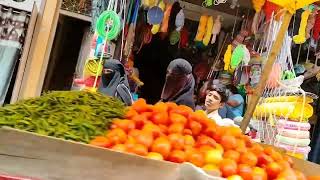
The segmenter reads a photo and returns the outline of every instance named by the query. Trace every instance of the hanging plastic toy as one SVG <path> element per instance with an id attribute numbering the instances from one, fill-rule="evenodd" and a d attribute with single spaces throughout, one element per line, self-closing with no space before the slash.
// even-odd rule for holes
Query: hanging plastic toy
<path id="1" fill-rule="evenodd" d="M 157 34 L 158 33 L 160 29 L 160 24 L 162 23 L 157 24 L 153 25 L 151 30 L 152 34 Z M 165 9 L 165 3 L 162 1 L 161 1 L 158 6 L 163 12 Z"/>
<path id="2" fill-rule="evenodd" d="M 177 15 L 175 21 L 176 31 L 180 32 L 184 25 L 185 21 L 185 17 L 183 9 L 181 9 Z"/>
<path id="3" fill-rule="evenodd" d="M 211 37 L 213 25 L 213 18 L 214 17 L 210 16 L 207 21 L 206 30 L 203 40 L 203 44 L 206 46 L 208 45 Z"/>
<path id="4" fill-rule="evenodd" d="M 195 40 L 196 41 L 202 41 L 204 37 L 207 23 L 208 19 L 208 16 L 204 15 L 203 14 L 200 18 L 199 23 L 197 34 Z"/>
<path id="5" fill-rule="evenodd" d="M 245 55 L 245 51 L 244 48 L 245 48 L 243 44 L 239 44 L 234 50 L 231 57 L 231 61 L 230 66 L 232 70 L 236 69 L 239 66 L 243 59 Z"/>
<path id="6" fill-rule="evenodd" d="M 229 71 L 230 64 L 231 60 L 232 52 L 232 45 L 228 45 L 227 48 L 227 49 L 224 56 L 224 62 L 225 66 L 224 64 L 224 69 L 225 71 Z"/>
<path id="7" fill-rule="evenodd" d="M 306 29 L 309 16 L 311 14 L 311 10 L 309 8 L 303 12 L 301 16 L 301 20 L 300 24 L 299 31 L 298 35 L 297 35 L 293 37 L 293 41 L 297 44 L 301 44 L 305 42 L 306 40 Z"/>
<path id="8" fill-rule="evenodd" d="M 114 39 L 119 35 L 121 28 L 121 23 L 120 18 L 116 12 L 115 11 L 107 10 L 108 11 L 104 11 L 100 16 L 97 21 L 97 25 L 96 27 L 98 35 L 104 39 L 108 40 L 109 41 Z M 107 29 L 106 27 L 107 25 Z"/>
<path id="9" fill-rule="evenodd" d="M 168 30 L 168 25 L 170 17 L 171 10 L 172 8 L 172 4 L 167 4 L 166 9 L 164 13 L 163 22 L 162 20 L 161 29 L 160 31 L 163 32 L 167 32 Z"/>

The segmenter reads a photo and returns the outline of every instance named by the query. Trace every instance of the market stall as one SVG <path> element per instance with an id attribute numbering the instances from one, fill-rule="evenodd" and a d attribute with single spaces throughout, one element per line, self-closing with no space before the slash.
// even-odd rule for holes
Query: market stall
<path id="1" fill-rule="evenodd" d="M 27 176 L 43 179 L 129 179 L 226 179 L 230 180 L 273 179 L 281 180 L 286 179 L 311 180 L 318 179 L 319 166 L 305 161 L 310 151 L 310 127 L 309 120 L 315 112 L 311 104 L 319 97 L 302 89 L 301 85 L 310 72 L 302 70 L 306 65 L 299 64 L 300 52 L 296 60 L 291 51 L 293 44 L 300 46 L 308 40 L 308 63 L 309 54 L 317 53 L 317 38 L 319 34 L 316 17 L 319 7 L 312 1 L 260 1 L 256 0 L 252 2 L 255 13 L 249 10 L 243 12 L 237 1 L 233 1 L 227 8 L 234 9 L 235 15 L 219 14 L 208 7 L 218 7 L 226 1 L 204 1 L 199 11 L 191 13 L 190 2 L 179 1 L 171 2 L 111 0 L 107 2 L 93 1 L 98 8 L 93 11 L 93 37 L 89 56 L 83 67 L 83 73 L 73 81 L 81 87 L 81 91 L 66 91 L 45 93 L 40 97 L 26 100 L 0 108 L 0 148 L 0 167 L 0 173 Z M 219 121 L 204 110 L 197 110 L 174 99 L 167 102 L 148 103 L 151 99 L 133 98 L 133 95 L 147 96 L 138 92 L 139 87 L 148 86 L 147 77 L 153 79 L 151 86 L 165 84 L 156 78 L 159 74 L 164 76 L 169 63 L 168 71 L 179 69 L 182 73 L 180 77 L 189 87 L 187 96 L 191 100 L 194 93 L 197 97 L 197 105 L 202 105 L 208 89 L 213 87 L 211 91 L 218 91 L 218 85 L 227 86 L 231 84 L 237 87 L 238 95 L 247 100 L 244 117 L 240 119 L 241 129 L 234 123 L 239 116 L 231 117 L 232 125 L 221 125 Z M 152 65 L 155 59 L 165 57 L 171 59 L 155 69 Z M 137 69 L 140 59 L 152 59 Z M 255 136 L 246 132 L 248 126 L 258 132 Z M 145 93 L 161 94 L 152 89 L 145 89 Z M 296 11 L 302 11 L 300 21 L 298 20 Z M 291 30 L 290 20 L 298 21 L 299 28 L 294 26 L 298 23 L 293 22 Z M 167 83 L 167 75 L 165 85 L 182 84 L 179 82 Z M 317 59 L 311 68 L 317 69 Z M 222 100 L 222 96 L 215 95 L 217 99 Z M 162 94 L 169 96 L 163 89 Z M 117 43 L 115 49 L 110 46 Z M 297 35 L 294 29 L 299 29 Z"/>

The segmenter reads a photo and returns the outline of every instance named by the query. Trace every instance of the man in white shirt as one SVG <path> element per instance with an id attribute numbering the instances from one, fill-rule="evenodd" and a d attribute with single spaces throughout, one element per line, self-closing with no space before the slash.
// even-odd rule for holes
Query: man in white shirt
<path id="1" fill-rule="evenodd" d="M 207 95 L 205 101 L 206 112 L 208 117 L 209 118 L 215 121 L 218 125 L 223 126 L 236 126 L 233 121 L 234 120 L 228 119 L 222 119 L 220 115 L 219 114 L 219 108 L 223 107 L 225 102 L 226 102 L 227 98 L 224 92 L 213 89 L 215 88 L 210 88 L 209 90 L 208 88 Z"/>

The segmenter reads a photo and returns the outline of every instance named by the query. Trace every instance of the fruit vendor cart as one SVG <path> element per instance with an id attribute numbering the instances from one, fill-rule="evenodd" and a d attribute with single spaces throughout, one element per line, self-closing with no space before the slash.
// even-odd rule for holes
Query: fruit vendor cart
<path id="1" fill-rule="evenodd" d="M 11 178 L 11 179 L 32 180 L 62 179 L 66 180 L 83 179 L 99 180 L 106 179 L 120 180 L 131 179 L 135 179 L 146 180 L 150 179 L 157 180 L 168 180 L 181 179 L 181 175 L 179 172 L 179 165 L 165 161 L 158 161 L 124 153 L 121 153 L 87 145 L 35 134 L 7 128 L 0 128 L 0 135 L 0 179 L 10 179 L 9 177 L 2 178 L 1 174 L 25 176 L 33 178 Z M 303 172 L 307 175 L 314 175 L 320 172 L 320 166 L 303 160 L 294 159 L 294 163 L 295 167 Z M 220 175 L 214 172 L 209 173 L 215 177 Z M 217 177 L 216 180 L 222 179 Z"/>

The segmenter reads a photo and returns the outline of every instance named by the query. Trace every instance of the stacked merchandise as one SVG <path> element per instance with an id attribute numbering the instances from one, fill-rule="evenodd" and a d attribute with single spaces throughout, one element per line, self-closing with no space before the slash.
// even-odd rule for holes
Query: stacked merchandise
<path id="1" fill-rule="evenodd" d="M 313 112 L 313 107 L 309 104 L 313 102 L 313 99 L 309 97 L 303 97 L 298 95 L 292 96 L 288 96 L 270 97 L 263 99 L 264 102 L 258 105 L 255 112 L 255 116 L 267 118 L 270 124 L 273 124 L 275 128 L 275 134 L 271 136 L 276 138 L 271 140 L 270 144 L 273 144 L 278 147 L 283 148 L 291 155 L 301 159 L 306 159 L 311 149 L 309 146 L 310 142 L 310 125 L 307 119 L 312 116 Z"/>

